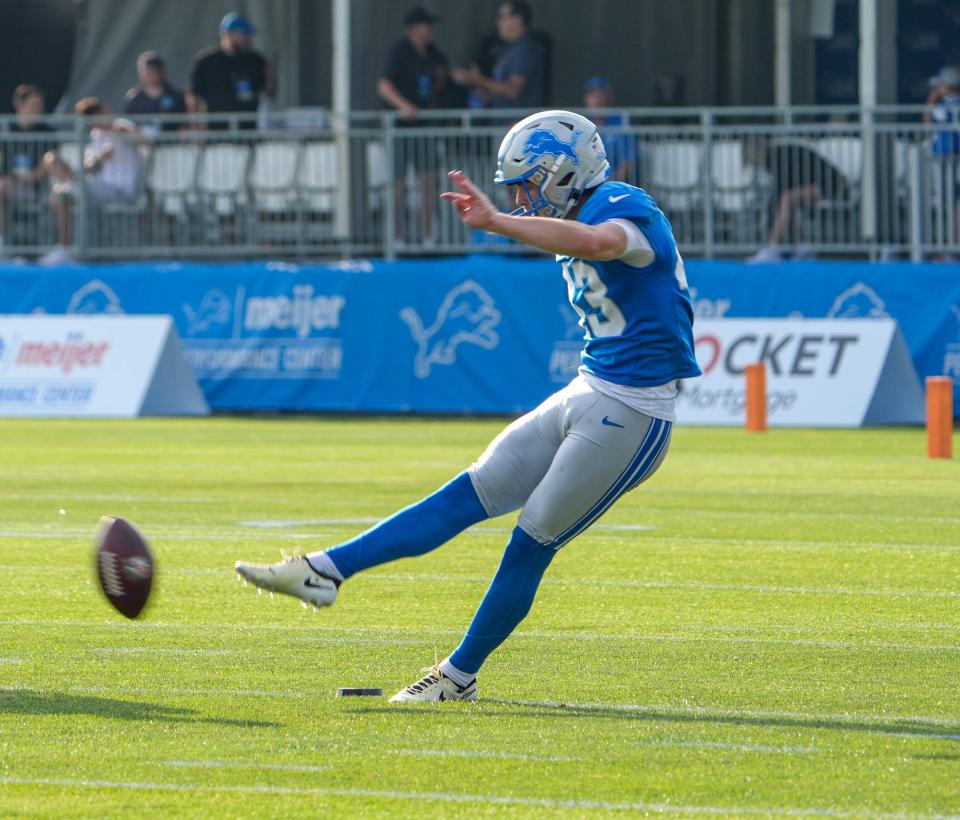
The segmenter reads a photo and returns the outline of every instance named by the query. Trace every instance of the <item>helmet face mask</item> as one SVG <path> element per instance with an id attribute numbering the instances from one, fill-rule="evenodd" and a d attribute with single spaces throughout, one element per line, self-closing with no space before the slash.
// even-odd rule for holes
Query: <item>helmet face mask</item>
<path id="1" fill-rule="evenodd" d="M 502 141 L 498 155 L 498 168 L 495 178 L 497 184 L 522 186 L 530 204 L 513 211 L 511 215 L 536 215 L 562 218 L 568 214 L 584 190 L 599 184 L 609 176 L 610 172 L 604 148 L 595 124 L 581 115 L 565 111 L 547 111 L 529 116 L 512 127 Z"/>

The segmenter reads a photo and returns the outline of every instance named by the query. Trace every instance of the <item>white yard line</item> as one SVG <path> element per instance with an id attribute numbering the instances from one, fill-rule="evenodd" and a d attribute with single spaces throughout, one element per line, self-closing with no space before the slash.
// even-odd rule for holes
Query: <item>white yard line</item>
<path id="1" fill-rule="evenodd" d="M 231 649 L 193 648 L 141 647 L 96 647 L 85 650 L 91 652 L 105 654 L 132 654 L 136 655 L 147 654 L 190 655 L 196 655 L 209 656 L 234 654 L 237 650 Z"/>
<path id="2" fill-rule="evenodd" d="M 149 539 L 154 542 L 163 541 L 191 541 L 195 542 L 214 541 L 262 541 L 266 539 L 279 540 L 302 540 L 313 539 L 328 540 L 331 533 L 291 533 L 275 534 L 246 532 L 228 533 L 191 533 L 149 532 Z M 93 532 L 92 528 L 88 530 L 76 531 L 16 531 L 6 530 L 0 531 L 0 539 L 35 540 L 89 540 Z"/>
<path id="3" fill-rule="evenodd" d="M 908 597 L 960 599 L 960 592 L 948 591 L 905 589 L 882 589 L 864 588 L 729 584 L 611 579 L 577 578 L 546 578 L 540 583 L 549 585 L 568 586 L 573 584 L 646 589 L 669 589 L 697 591 L 755 592 L 777 594 L 822 595 L 881 597 Z M 436 574 L 393 574 L 370 572 L 364 575 L 365 580 L 389 581 L 482 583 L 489 584 L 489 577 Z"/>
<path id="4" fill-rule="evenodd" d="M 785 746 L 698 741 L 684 741 L 664 739 L 651 739 L 634 742 L 631 746 L 702 749 L 707 750 L 724 750 L 754 753 L 799 754 L 808 754 L 819 753 L 820 749 L 815 747 Z"/>
<path id="5" fill-rule="evenodd" d="M 105 627 L 119 629 L 166 629 L 236 631 L 288 631 L 295 641 L 340 644 L 424 645 L 433 642 L 427 638 L 398 638 L 383 636 L 384 632 L 408 632 L 437 637 L 462 636 L 462 630 L 448 629 L 360 627 L 317 625 L 296 626 L 287 624 L 174 623 L 148 622 L 137 624 L 24 619 L 20 620 L 0 620 L 2 626 L 42 626 L 101 629 Z M 745 645 L 781 645 L 830 649 L 933 652 L 960 652 L 960 644 L 929 644 L 898 642 L 814 639 L 679 633 L 630 634 L 532 631 L 517 631 L 511 637 L 515 639 L 602 642 L 699 643 Z M 240 650 L 228 649 L 173 649 L 142 647 L 99 647 L 88 651 L 127 653 L 172 653 L 227 654 Z M 337 635 L 297 634 L 305 632 L 331 632 Z M 348 636 L 341 633 L 355 633 Z"/>
<path id="6" fill-rule="evenodd" d="M 642 533 L 638 540 L 648 541 L 660 549 L 673 544 L 690 544 L 719 545 L 748 548 L 768 547 L 794 549 L 859 549 L 952 552 L 960 552 L 960 544 L 928 544 L 901 542 L 875 542 L 853 543 L 845 541 L 763 539 L 747 539 L 737 536 L 688 536 L 659 533 L 652 537 L 647 534 L 656 529 L 653 525 L 613 524 L 595 524 L 578 538 L 589 538 L 591 533 L 618 532 L 626 536 L 633 532 Z M 331 532 L 265 532 L 223 531 L 203 532 L 176 530 L 171 531 L 163 530 L 148 533 L 152 541 L 218 541 L 309 540 L 330 541 Z M 0 530 L 0 539 L 39 540 L 52 539 L 89 538 L 93 529 L 72 530 Z M 365 524 L 372 523 L 380 519 L 320 519 L 315 521 L 332 527 L 341 526 L 341 522 L 352 521 Z M 480 526 L 469 528 L 466 532 L 485 532 L 506 533 L 513 532 L 511 527 Z"/>
<path id="7" fill-rule="evenodd" d="M 440 749 L 385 749 L 386 752 L 399 755 L 420 757 L 424 756 L 431 757 L 487 758 L 492 759 L 529 761 L 538 762 L 571 762 L 583 760 L 577 757 L 528 755 L 530 754 L 473 750 Z"/>
<path id="8" fill-rule="evenodd" d="M 831 595 L 849 597 L 879 597 L 949 599 L 960 599 L 960 592 L 940 590 L 838 587 L 815 587 L 766 584 L 724 584 L 646 580 L 558 577 L 543 579 L 542 584 L 554 586 L 568 586 L 575 584 L 630 589 L 657 589 L 691 591 L 744 592 L 750 593 L 804 595 Z M 488 576 L 413 573 L 409 574 L 372 572 L 365 573 L 364 579 L 368 581 L 414 583 L 424 582 L 441 583 L 464 583 L 489 584 L 490 580 Z M 227 575 L 231 569 L 169 569 L 170 574 L 198 574 Z M 49 571 L 49 566 L 33 565 L 0 565 L 0 571 Z"/>
<path id="9" fill-rule="evenodd" d="M 185 761 L 174 760 L 176 761 L 159 761 L 157 765 L 181 768 L 227 768 L 259 770 L 303 772 L 319 772 L 331 770 L 332 766 L 328 765 L 286 764 L 253 763 L 233 761 L 223 761 L 207 760 Z"/>
<path id="10" fill-rule="evenodd" d="M 59 778 L 1 777 L 0 785 L 39 785 L 77 788 L 219 793 L 269 794 L 299 796 L 364 797 L 392 800 L 435 802 L 458 804 L 482 804 L 611 811 L 620 811 L 699 815 L 731 815 L 738 814 L 796 816 L 861 817 L 867 812 L 860 810 L 848 812 L 829 808 L 678 805 L 673 804 L 583 799 L 570 799 L 433 792 L 421 792 L 379 789 L 348 789 L 250 784 L 246 785 L 212 785 Z M 923 815 L 887 814 L 875 814 L 870 811 L 870 816 L 892 820 Z"/>
<path id="11" fill-rule="evenodd" d="M 378 523 L 383 518 L 365 517 L 355 518 L 326 518 L 287 520 L 288 519 L 239 521 L 237 526 L 271 529 L 285 529 L 309 526 L 343 526 L 366 525 Z M 655 529 L 654 525 L 642 524 L 595 524 L 590 529 L 594 531 L 622 532 L 641 531 L 651 531 Z M 507 526 L 495 526 L 480 524 L 468 528 L 465 532 L 481 532 L 510 533 L 515 528 Z"/>

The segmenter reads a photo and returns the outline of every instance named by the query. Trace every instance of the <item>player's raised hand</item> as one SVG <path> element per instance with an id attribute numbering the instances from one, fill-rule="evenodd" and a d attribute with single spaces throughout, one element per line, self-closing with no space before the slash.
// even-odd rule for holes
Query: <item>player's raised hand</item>
<path id="1" fill-rule="evenodd" d="M 488 197 L 461 171 L 456 170 L 448 172 L 448 177 L 459 190 L 454 192 L 445 192 L 441 194 L 441 198 L 450 202 L 463 222 L 470 228 L 489 229 L 499 212 Z"/>

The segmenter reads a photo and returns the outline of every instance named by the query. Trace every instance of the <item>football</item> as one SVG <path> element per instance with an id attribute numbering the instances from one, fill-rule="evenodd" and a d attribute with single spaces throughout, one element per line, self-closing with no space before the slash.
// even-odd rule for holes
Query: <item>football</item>
<path id="1" fill-rule="evenodd" d="M 124 519 L 104 516 L 101 520 L 94 538 L 96 568 L 101 588 L 109 601 L 121 614 L 132 619 L 139 616 L 146 604 L 150 594 L 154 572 L 154 563 L 146 540 L 134 526 Z"/>

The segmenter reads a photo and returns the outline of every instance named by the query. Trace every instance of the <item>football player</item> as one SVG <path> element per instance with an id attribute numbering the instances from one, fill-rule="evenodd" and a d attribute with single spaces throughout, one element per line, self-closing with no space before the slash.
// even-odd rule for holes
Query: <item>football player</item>
<path id="1" fill-rule="evenodd" d="M 511 128 L 500 145 L 495 182 L 513 191 L 518 210 L 502 214 L 461 170 L 448 174 L 456 190 L 442 195 L 468 227 L 500 234 L 556 255 L 585 335 L 578 377 L 538 407 L 509 425 L 470 467 L 429 496 L 348 541 L 324 551 L 270 565 L 237 562 L 237 573 L 260 587 L 292 595 L 318 607 L 334 604 L 341 584 L 365 568 L 432 551 L 468 527 L 486 519 L 521 510 L 500 565 L 460 645 L 421 679 L 396 694 L 391 701 L 475 700 L 478 672 L 488 657 L 527 615 L 542 577 L 558 550 L 600 518 L 620 497 L 650 477 L 661 465 L 669 447 L 679 381 L 701 374 L 693 353 L 692 308 L 682 260 L 669 223 L 647 192 L 625 183 L 608 181 L 610 170 L 596 125 L 581 115 L 565 111 L 545 111 L 525 118 Z"/>

